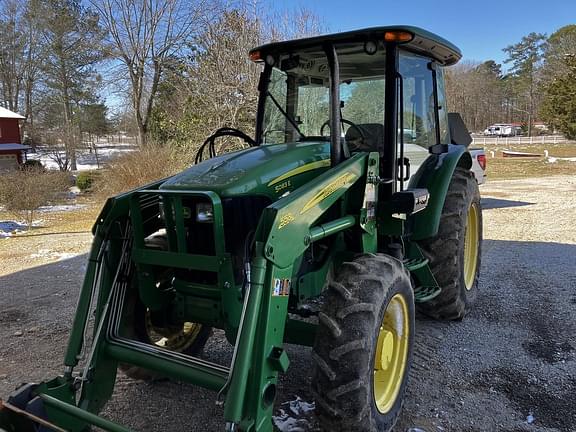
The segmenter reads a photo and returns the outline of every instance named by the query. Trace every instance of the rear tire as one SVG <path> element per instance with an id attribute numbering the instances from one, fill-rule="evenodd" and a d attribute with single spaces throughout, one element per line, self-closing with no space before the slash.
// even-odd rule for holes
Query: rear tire
<path id="1" fill-rule="evenodd" d="M 360 432 L 388 431 L 394 426 L 402 407 L 411 362 L 414 337 L 414 296 L 408 273 L 401 262 L 389 255 L 361 255 L 353 261 L 344 263 L 336 279 L 327 290 L 322 311 L 319 315 L 319 327 L 312 355 L 315 363 L 312 386 L 316 401 L 316 409 L 322 431 L 356 431 Z"/>
<path id="2" fill-rule="evenodd" d="M 440 222 L 439 230 L 436 236 L 421 243 L 421 247 L 425 257 L 429 259 L 431 270 L 442 290 L 438 296 L 427 302 L 418 304 L 418 309 L 425 314 L 433 318 L 441 320 L 461 320 L 472 306 L 476 299 L 478 291 L 478 280 L 481 261 L 482 226 L 482 214 L 479 189 L 473 174 L 469 170 L 462 167 L 457 167 L 450 183 Z"/>

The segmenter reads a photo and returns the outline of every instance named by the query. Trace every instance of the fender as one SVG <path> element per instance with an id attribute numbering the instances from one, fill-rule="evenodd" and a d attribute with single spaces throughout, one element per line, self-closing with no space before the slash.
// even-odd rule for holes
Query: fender
<path id="1" fill-rule="evenodd" d="M 430 196 L 426 209 L 416 214 L 410 219 L 412 235 L 412 240 L 421 240 L 435 236 L 438 231 L 442 212 L 451 179 L 457 166 L 461 166 L 469 169 L 472 165 L 472 159 L 466 147 L 461 145 L 454 145 L 450 144 L 448 152 L 438 155 L 430 155 L 424 162 L 410 180 L 409 184 L 409 188 L 424 188 L 428 189 Z"/>

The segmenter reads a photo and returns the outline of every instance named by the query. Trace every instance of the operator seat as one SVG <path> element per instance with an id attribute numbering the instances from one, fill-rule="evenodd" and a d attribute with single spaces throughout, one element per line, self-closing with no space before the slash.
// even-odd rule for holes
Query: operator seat
<path id="1" fill-rule="evenodd" d="M 382 124 L 376 123 L 367 123 L 365 124 L 357 124 L 354 126 L 349 127 L 345 135 L 345 139 L 350 151 L 376 151 L 383 144 L 384 134 L 384 128 Z M 358 133 L 362 132 L 363 137 Z"/>

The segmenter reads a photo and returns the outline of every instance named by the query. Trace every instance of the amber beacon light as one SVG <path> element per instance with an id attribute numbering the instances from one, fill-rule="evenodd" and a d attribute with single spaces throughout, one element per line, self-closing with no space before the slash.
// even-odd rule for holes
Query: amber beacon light
<path id="1" fill-rule="evenodd" d="M 412 40 L 414 36 L 412 33 L 404 31 L 388 31 L 384 33 L 384 40 L 387 42 L 395 42 L 399 43 L 404 42 L 408 42 Z"/>

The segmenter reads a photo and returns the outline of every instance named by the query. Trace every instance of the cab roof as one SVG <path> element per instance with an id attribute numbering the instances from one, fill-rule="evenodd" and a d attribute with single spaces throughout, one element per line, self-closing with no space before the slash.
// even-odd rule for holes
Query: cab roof
<path id="1" fill-rule="evenodd" d="M 448 66 L 457 63 L 463 55 L 455 45 L 435 34 L 414 26 L 388 26 L 374 27 L 351 31 L 271 43 L 254 48 L 250 52 L 251 57 L 255 52 L 260 52 L 260 58 L 264 58 L 267 54 L 290 53 L 315 46 L 321 45 L 328 42 L 335 43 L 362 43 L 370 41 L 384 41 L 385 33 L 390 32 L 408 32 L 414 36 L 409 42 L 399 42 L 403 49 L 432 58 L 442 65 Z"/>

